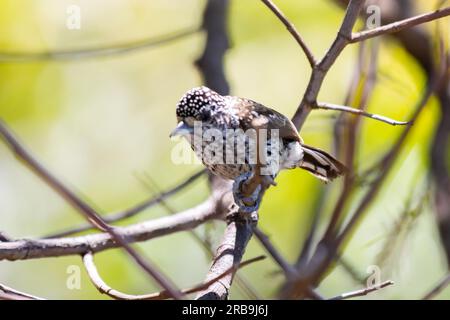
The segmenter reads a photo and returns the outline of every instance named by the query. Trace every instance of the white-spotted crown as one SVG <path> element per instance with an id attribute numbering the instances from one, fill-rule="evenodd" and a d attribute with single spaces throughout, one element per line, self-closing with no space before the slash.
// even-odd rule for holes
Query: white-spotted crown
<path id="1" fill-rule="evenodd" d="M 176 113 L 177 117 L 183 118 L 188 117 L 193 117 L 199 120 L 203 120 L 202 118 L 205 114 L 209 114 L 217 110 L 217 109 L 224 108 L 226 104 L 225 98 L 216 92 L 204 86 L 200 86 L 192 89 L 185 93 L 179 102 L 176 109 Z"/>

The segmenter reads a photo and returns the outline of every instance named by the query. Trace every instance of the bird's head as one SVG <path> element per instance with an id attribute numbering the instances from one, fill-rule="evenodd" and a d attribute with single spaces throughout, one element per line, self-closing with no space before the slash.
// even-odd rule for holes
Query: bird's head
<path id="1" fill-rule="evenodd" d="M 217 110 L 225 106 L 226 101 L 223 96 L 212 90 L 204 86 L 194 88 L 185 93 L 178 103 L 177 105 L 176 112 L 178 125 L 172 132 L 170 136 L 181 135 L 188 135 L 193 133 L 194 128 L 194 124 L 196 121 L 207 122 L 211 120 Z"/>

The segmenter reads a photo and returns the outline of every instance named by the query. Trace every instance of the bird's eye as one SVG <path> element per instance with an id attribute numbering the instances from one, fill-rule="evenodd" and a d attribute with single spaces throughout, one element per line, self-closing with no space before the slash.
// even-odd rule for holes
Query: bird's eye
<path id="1" fill-rule="evenodd" d="M 200 112 L 197 117 L 198 119 L 199 120 L 203 122 L 204 121 L 208 121 L 211 115 L 209 110 L 207 109 L 209 108 L 203 108 Z"/>

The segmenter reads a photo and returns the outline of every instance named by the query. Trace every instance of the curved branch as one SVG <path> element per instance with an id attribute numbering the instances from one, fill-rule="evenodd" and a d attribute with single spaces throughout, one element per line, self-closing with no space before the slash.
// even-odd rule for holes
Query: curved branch
<path id="1" fill-rule="evenodd" d="M 46 299 L 42 298 L 26 293 L 24 293 L 6 286 L 2 284 L 0 284 L 0 300 L 4 299 L 13 300 L 44 300 Z"/>
<path id="2" fill-rule="evenodd" d="M 159 300 L 172 298 L 167 291 L 164 291 L 142 295 L 132 295 L 120 292 L 112 288 L 105 283 L 99 274 L 94 262 L 93 255 L 90 251 L 83 256 L 83 262 L 90 278 L 95 287 L 101 292 L 115 299 L 122 300 Z M 216 281 L 218 281 L 232 272 L 235 272 L 239 269 L 250 264 L 264 259 L 264 256 L 259 256 L 243 262 L 236 267 L 233 267 L 227 270 L 222 274 L 214 278 L 207 282 L 200 284 L 188 289 L 180 290 L 184 294 L 191 294 L 205 289 Z"/>
<path id="3" fill-rule="evenodd" d="M 0 52 L 0 63 L 11 62 L 20 62 L 53 61 L 61 61 L 78 60 L 109 56 L 116 56 L 154 47 L 184 38 L 200 31 L 200 27 L 192 27 L 187 29 L 160 36 L 117 45 L 103 46 L 69 50 L 58 50 L 32 53 L 22 52 Z"/>
<path id="4" fill-rule="evenodd" d="M 115 229 L 106 223 L 95 209 L 81 198 L 68 187 L 64 184 L 53 174 L 34 158 L 14 136 L 0 118 L 0 135 L 17 159 L 21 161 L 50 187 L 94 226 L 99 230 L 107 232 L 111 239 L 126 251 L 136 264 L 140 267 L 163 288 L 169 291 L 174 298 L 181 298 L 180 294 L 173 283 L 154 266 L 150 261 L 146 261 L 138 252 L 129 246 L 125 238 L 121 235 L 117 233 Z"/>

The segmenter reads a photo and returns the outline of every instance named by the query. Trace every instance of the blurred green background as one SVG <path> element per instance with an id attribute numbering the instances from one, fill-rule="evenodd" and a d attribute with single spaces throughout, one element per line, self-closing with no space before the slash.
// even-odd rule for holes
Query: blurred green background
<path id="1" fill-rule="evenodd" d="M 161 190 L 172 186 L 199 169 L 199 165 L 174 165 L 170 157 L 175 142 L 167 138 L 175 123 L 175 106 L 182 94 L 190 88 L 201 84 L 201 78 L 192 63 L 203 51 L 204 34 L 196 34 L 159 47 L 118 56 L 65 62 L 0 63 L 0 115 L 43 163 L 104 213 L 125 209 L 159 191 L 149 189 L 140 180 L 148 174 Z M 365 298 L 419 298 L 445 274 L 447 269 L 436 231 L 433 213 L 428 203 L 411 221 L 399 242 L 391 244 L 389 258 L 380 265 L 379 257 L 410 196 L 427 173 L 429 143 L 439 113 L 433 98 L 420 117 L 384 187 L 348 244 L 344 258 L 363 278 L 369 266 L 378 264 L 382 272 L 382 280 L 392 279 L 396 284 Z M 116 44 L 168 33 L 200 24 L 204 1 L 194 0 L 95 0 L 2 0 L 0 4 L 0 52 L 22 51 L 27 52 Z M 226 70 L 233 94 L 253 99 L 291 116 L 295 112 L 309 78 L 309 66 L 298 46 L 281 24 L 261 2 L 256 0 L 238 1 L 231 1 L 230 30 L 232 45 L 226 57 Z M 38 237 L 81 223 L 83 219 L 32 173 L 16 161 L 4 144 L 0 143 L 0 229 L 15 238 Z M 317 194 L 325 186 L 307 173 L 297 170 L 280 173 L 277 187 L 270 189 L 263 202 L 259 225 L 288 260 L 294 262 L 308 230 Z M 78 256 L 70 257 L 0 263 L 0 283 L 47 298 L 76 299 L 105 298 L 90 284 Z M 380 53 L 379 77 L 368 110 L 400 120 L 409 119 L 426 80 L 419 67 L 395 42 L 384 38 Z M 182 288 L 201 282 L 210 264 L 210 260 L 189 233 L 179 233 L 137 245 L 168 275 Z M 313 1 L 276 1 L 298 29 L 317 56 L 322 55 L 334 38 L 344 12 L 327 0 Z M 157 289 L 139 269 L 121 251 L 113 250 L 96 255 L 97 265 L 106 282 L 115 288 L 131 294 L 146 293 Z M 403 129 L 364 119 L 359 150 L 357 157 L 359 171 L 368 168 L 391 146 Z M 343 103 L 356 62 L 357 45 L 347 48 L 330 71 L 320 95 L 322 101 Z M 284 278 L 270 258 L 239 271 L 263 297 L 274 297 Z M 307 143 L 331 151 L 334 113 L 315 111 L 308 119 L 301 135 Z M 362 287 L 339 264 L 320 285 L 319 290 L 325 297 Z M 182 210 L 199 203 L 208 196 L 207 182 L 203 179 L 167 201 L 174 210 Z M 81 30 L 66 29 L 66 8 L 73 4 L 81 6 Z M 220 240 L 224 224 L 213 222 L 195 230 L 215 244 Z M 81 290 L 71 290 L 66 287 L 70 265 L 80 266 L 82 274 Z M 126 224 L 167 215 L 166 208 L 158 207 L 146 211 Z M 265 253 L 258 242 L 252 240 L 246 253 L 247 259 Z M 330 185 L 331 200 L 338 195 L 340 181 Z M 423 10 L 432 8 L 438 1 L 420 1 Z M 241 291 L 234 286 L 230 298 L 245 298 Z M 450 299 L 450 288 L 438 297 Z M 325 203 L 326 216 L 334 205 Z"/>

